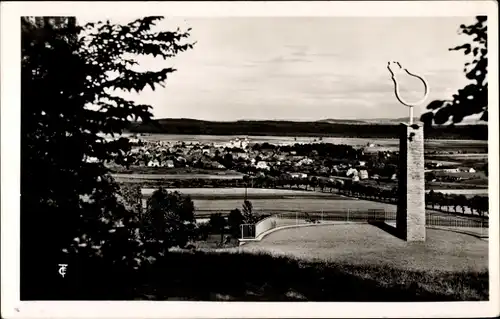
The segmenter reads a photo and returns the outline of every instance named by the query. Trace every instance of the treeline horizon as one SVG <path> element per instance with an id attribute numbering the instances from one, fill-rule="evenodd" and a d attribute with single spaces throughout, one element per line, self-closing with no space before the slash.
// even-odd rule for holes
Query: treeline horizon
<path id="1" fill-rule="evenodd" d="M 305 178 L 293 178 L 286 174 L 282 174 L 278 176 L 264 176 L 250 177 L 245 181 L 218 179 L 161 180 L 150 183 L 144 183 L 140 186 L 132 186 L 135 190 L 136 194 L 140 194 L 140 188 L 147 187 L 162 189 L 168 192 L 170 188 L 206 188 L 243 187 L 271 189 L 302 189 L 316 191 L 327 192 L 340 194 L 346 196 L 386 203 L 397 204 L 399 197 L 398 187 L 386 188 L 378 186 L 363 184 L 358 182 L 333 180 L 319 177 Z M 477 215 L 483 218 L 485 212 L 488 212 L 489 195 L 475 195 L 469 198 L 462 194 L 448 194 L 431 189 L 425 196 L 425 204 L 435 210 L 437 205 L 439 211 L 443 211 L 450 212 L 450 206 L 456 214 L 457 208 L 461 207 L 461 213 L 465 215 L 465 207 L 469 207 L 472 213 Z M 134 183 L 123 183 L 129 187 Z M 150 196 L 144 197 L 140 195 L 142 199 Z M 191 196 L 186 195 L 190 200 Z"/>
<path id="2" fill-rule="evenodd" d="M 127 132 L 134 133 L 171 134 L 204 135 L 245 135 L 311 137 L 349 137 L 372 138 L 398 138 L 398 124 L 343 124 L 319 122 L 301 122 L 268 120 L 229 121 L 225 122 L 207 121 L 191 119 L 159 119 L 146 122 L 134 122 L 128 127 Z M 488 140 L 488 125 L 477 124 L 475 125 L 445 126 L 426 126 L 424 130 L 426 138 L 435 139 L 461 139 Z"/>

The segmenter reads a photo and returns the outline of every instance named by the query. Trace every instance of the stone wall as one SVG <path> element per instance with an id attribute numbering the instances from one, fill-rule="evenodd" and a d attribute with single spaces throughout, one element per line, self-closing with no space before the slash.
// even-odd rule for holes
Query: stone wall
<path id="1" fill-rule="evenodd" d="M 403 238 L 408 241 L 425 241 L 425 187 L 424 164 L 424 138 L 423 127 L 417 124 L 410 127 L 406 124 L 401 124 L 400 129 L 400 156 L 398 209 L 396 221 L 396 228 Z"/>

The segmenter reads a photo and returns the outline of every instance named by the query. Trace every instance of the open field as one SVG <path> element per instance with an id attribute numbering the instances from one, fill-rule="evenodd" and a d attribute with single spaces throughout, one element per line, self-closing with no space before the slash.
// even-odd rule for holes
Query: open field
<path id="1" fill-rule="evenodd" d="M 302 199 L 267 199 L 251 200 L 253 207 L 256 212 L 267 213 L 271 214 L 281 212 L 316 212 L 325 211 L 325 213 L 331 212 L 353 210 L 384 209 L 390 211 L 395 211 L 396 207 L 389 204 L 365 201 L 361 200 L 343 199 L 326 199 L 322 200 L 312 199 Z M 197 212 L 206 212 L 229 211 L 235 208 L 241 208 L 243 203 L 243 199 L 239 200 L 192 200 L 194 201 Z"/>
<path id="2" fill-rule="evenodd" d="M 435 154 L 430 156 L 432 157 L 436 157 L 437 159 L 444 158 L 452 158 L 458 160 L 478 159 L 485 160 L 483 159 L 488 159 L 488 153 L 467 153 L 465 154 L 454 154 L 450 156 L 449 154 Z"/>
<path id="3" fill-rule="evenodd" d="M 443 165 L 457 166 L 470 167 L 481 167 L 488 163 L 488 153 L 471 153 L 469 154 L 426 154 L 425 159 L 426 163 L 440 163 Z"/>
<path id="4" fill-rule="evenodd" d="M 426 182 L 426 189 L 431 190 L 431 189 L 435 191 L 448 189 L 452 190 L 462 190 L 465 192 L 469 191 L 474 192 L 478 191 L 484 192 L 488 190 L 488 179 L 470 179 L 472 180 L 467 180 L 456 182 Z"/>
<path id="5" fill-rule="evenodd" d="M 238 248 L 243 251 L 262 251 L 293 256 L 305 260 L 320 260 L 352 265 L 367 265 L 397 268 L 407 270 L 433 271 L 437 270 L 458 271 L 479 271 L 488 269 L 488 242 L 468 235 L 446 230 L 428 229 L 426 243 L 409 243 L 398 238 L 377 226 L 365 224 L 340 224 L 284 229 L 270 234 L 259 242 L 252 242 Z"/>
<path id="6" fill-rule="evenodd" d="M 141 136 L 140 139 L 148 141 L 160 141 L 171 142 L 182 141 L 187 143 L 191 142 L 210 143 L 225 143 L 237 137 L 248 137 L 250 143 L 268 143 L 278 145 L 288 145 L 296 143 L 311 143 L 320 141 L 318 137 L 310 137 L 274 136 L 243 136 L 221 135 L 188 135 L 153 134 L 146 136 Z M 320 142 L 338 144 L 345 144 L 355 146 L 365 146 L 370 143 L 374 143 L 386 147 L 397 146 L 400 140 L 396 139 L 382 139 L 354 138 L 332 137 L 323 137 Z"/>
<path id="7" fill-rule="evenodd" d="M 347 197 L 333 193 L 327 193 L 299 190 L 247 188 L 247 197 L 251 202 L 256 213 L 263 214 L 309 213 L 318 216 L 323 215 L 327 219 L 336 216 L 343 216 L 349 210 L 352 214 L 369 212 L 371 210 L 382 210 L 390 214 L 395 214 L 397 208 L 394 204 L 363 200 L 352 197 Z M 178 191 L 191 197 L 194 203 L 196 219 L 205 218 L 212 214 L 219 212 L 225 214 L 236 208 L 241 210 L 245 193 L 244 188 L 166 188 L 170 191 Z M 479 220 L 479 216 L 463 216 L 450 208 L 450 213 L 440 212 L 428 209 L 427 214 L 443 218 L 468 219 Z M 156 188 L 142 188 L 143 204 L 145 206 L 148 198 Z M 471 213 L 467 208 L 465 213 Z"/>
<path id="8" fill-rule="evenodd" d="M 488 195 L 489 193 L 487 188 L 485 189 L 436 189 L 438 188 L 432 190 L 435 192 L 439 192 L 445 194 L 449 194 L 464 195 L 467 197 L 472 197 L 476 195 Z M 425 191 L 428 193 L 430 190 Z"/>
<path id="9" fill-rule="evenodd" d="M 236 171 L 224 169 L 207 169 L 188 167 L 177 167 L 173 168 L 165 167 L 152 167 L 135 165 L 131 165 L 127 168 L 120 165 L 115 165 L 110 164 L 105 165 L 110 169 L 112 173 L 119 174 L 138 174 L 136 175 L 145 174 L 176 175 L 212 175 L 216 176 L 235 175 L 244 175 Z"/>
<path id="10" fill-rule="evenodd" d="M 425 146 L 426 151 L 430 152 L 434 151 L 439 152 L 449 152 L 459 150 L 475 153 L 487 153 L 488 145 L 488 141 L 481 140 L 426 139 Z M 144 136 L 140 136 L 140 139 L 148 141 L 158 141 L 173 142 L 182 141 L 187 143 L 191 142 L 210 143 L 225 143 L 237 137 L 246 137 L 244 136 L 222 135 L 189 135 L 167 134 L 151 134 Z M 390 150 L 398 150 L 399 139 L 381 138 L 356 138 L 334 137 L 324 137 L 320 140 L 325 143 L 342 144 L 350 145 L 356 147 L 363 147 L 369 144 L 375 144 L 375 147 L 380 147 Z M 319 137 L 304 137 L 282 136 L 248 136 L 250 143 L 265 143 L 287 145 L 297 143 L 311 143 L 320 141 Z"/>
<path id="11" fill-rule="evenodd" d="M 441 190 L 460 190 L 464 192 L 470 191 L 471 193 L 480 192 L 488 192 L 488 178 L 480 178 L 476 179 L 465 180 L 453 182 L 444 182 L 440 181 L 432 182 L 426 182 L 425 185 L 426 190 L 432 190 L 436 191 Z M 361 183 L 365 185 L 370 185 L 382 189 L 390 190 L 391 189 L 398 186 L 398 181 L 391 181 L 387 180 L 379 181 L 373 180 L 367 179 L 369 180 L 362 180 Z M 456 173 L 451 173 L 448 175 L 452 175 Z"/>
<path id="12" fill-rule="evenodd" d="M 451 172 L 453 173 L 436 170 L 433 172 L 438 176 L 448 176 L 453 177 L 462 178 L 464 183 L 466 183 L 470 180 L 483 180 L 487 181 L 487 177 L 484 172 L 477 172 L 473 173 L 467 172 Z"/>
<path id="13" fill-rule="evenodd" d="M 277 189 L 265 188 L 249 188 L 246 190 L 248 199 L 295 199 L 293 200 L 306 199 L 339 200 L 344 201 L 371 202 L 341 195 L 335 193 L 315 191 L 310 191 L 294 189 L 287 189 L 281 188 Z M 245 188 L 228 188 L 164 188 L 169 191 L 177 191 L 189 196 L 193 199 L 233 199 L 244 200 Z M 463 194 L 467 196 L 482 195 L 488 195 L 488 189 L 433 189 L 434 191 L 449 194 Z M 142 188 L 141 192 L 143 196 L 148 197 L 159 188 Z M 428 193 L 430 190 L 426 190 Z"/>
<path id="14" fill-rule="evenodd" d="M 478 188 L 485 189 L 487 193 L 488 183 L 488 178 L 484 172 L 478 172 L 472 173 L 466 172 L 450 173 L 439 171 L 435 171 L 434 174 L 440 177 L 461 178 L 461 180 L 453 181 L 445 181 L 427 182 L 428 187 L 426 188 L 435 190 L 440 188 L 447 189 L 464 189 L 462 190 L 470 189 L 472 193 L 476 192 Z M 456 187 L 452 186 L 456 185 Z M 442 187 L 439 186 L 442 185 Z"/>
<path id="15" fill-rule="evenodd" d="M 469 190 L 473 193 L 478 192 L 487 192 L 488 188 L 488 178 L 478 178 L 476 179 L 465 180 L 453 182 L 445 182 L 441 181 L 431 182 L 426 182 L 425 185 L 426 190 L 431 190 L 431 189 L 435 191 L 440 190 L 461 190 L 465 192 Z M 381 181 L 379 180 L 369 180 L 362 180 L 361 183 L 365 185 L 370 185 L 382 189 L 390 190 L 391 189 L 398 186 L 398 181 L 386 180 Z M 452 175 L 456 173 L 451 173 L 448 175 Z"/>
<path id="16" fill-rule="evenodd" d="M 319 212 L 324 211 L 325 213 L 344 212 L 348 210 L 355 210 L 384 209 L 388 211 L 395 211 L 397 206 L 389 204 L 352 199 L 311 199 L 296 198 L 292 199 L 262 199 L 250 200 L 253 206 L 253 210 L 257 213 L 264 214 L 270 214 L 284 212 Z M 242 209 L 243 197 L 241 199 L 219 200 L 211 200 L 193 199 L 195 207 L 195 215 L 201 215 L 210 214 L 219 212 L 226 213 L 236 208 Z"/>
<path id="17" fill-rule="evenodd" d="M 138 183 L 149 180 L 168 180 L 197 179 L 242 179 L 244 175 L 234 174 L 230 175 L 206 174 L 112 174 L 113 178 L 114 178 L 119 182 L 136 182 Z"/>
<path id="18" fill-rule="evenodd" d="M 388 211 L 395 211 L 395 206 L 390 204 L 360 200 L 329 193 L 313 192 L 279 189 L 256 189 L 248 188 L 248 198 L 252 203 L 254 211 L 259 213 L 268 214 L 284 212 L 331 212 L 344 212 L 348 210 L 384 209 Z M 244 198 L 244 188 L 196 188 L 192 189 L 167 189 L 170 190 L 178 190 L 185 194 L 189 194 L 193 200 L 195 207 L 195 213 L 198 215 L 210 214 L 218 212 L 228 213 L 231 210 L 237 208 L 241 209 Z M 145 202 L 154 189 L 143 189 L 144 201 Z"/>
<path id="19" fill-rule="evenodd" d="M 448 165 L 453 166 L 460 165 L 461 163 L 460 161 L 454 160 L 448 160 L 448 158 L 447 156 L 447 160 L 441 160 L 437 157 L 432 157 L 430 158 L 426 157 L 425 160 L 425 164 L 435 164 L 439 163 L 442 165 Z M 446 155 L 448 156 L 450 155 Z"/>
<path id="20" fill-rule="evenodd" d="M 249 187 L 247 190 L 247 195 L 249 199 L 254 198 L 309 198 L 324 197 L 332 199 L 333 198 L 337 198 L 350 199 L 336 194 L 300 190 L 278 189 L 254 188 Z M 189 195 L 193 198 L 228 198 L 235 197 L 242 200 L 245 193 L 245 188 L 168 188 L 167 191 L 178 191 L 184 194 Z M 142 188 L 141 192 L 145 196 L 150 196 L 157 188 Z"/>

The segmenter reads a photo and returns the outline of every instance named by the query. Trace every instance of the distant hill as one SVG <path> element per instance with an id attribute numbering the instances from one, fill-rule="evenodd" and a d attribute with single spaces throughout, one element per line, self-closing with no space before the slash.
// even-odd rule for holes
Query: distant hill
<path id="1" fill-rule="evenodd" d="M 387 124 L 398 125 L 401 123 L 406 123 L 410 120 L 409 119 L 408 117 L 404 117 L 402 118 L 381 118 L 371 119 L 367 120 L 368 123 L 375 124 Z M 413 121 L 415 122 L 419 122 L 420 120 L 420 118 L 418 117 L 414 117 Z"/>
<path id="2" fill-rule="evenodd" d="M 341 119 L 324 119 L 322 120 L 316 121 L 321 123 L 340 124 L 344 124 L 359 125 L 363 125 L 368 124 L 370 123 L 366 120 L 359 120 Z"/>
<path id="3" fill-rule="evenodd" d="M 320 120 L 317 122 L 336 124 L 345 124 L 360 125 L 364 125 L 371 124 L 369 125 L 384 124 L 388 124 L 397 125 L 400 123 L 407 123 L 409 119 L 406 116 L 401 118 L 384 118 L 362 119 L 358 119 L 354 120 L 348 119 L 326 119 Z M 461 123 L 455 124 L 459 126 L 464 125 L 487 125 L 487 122 L 481 121 L 477 119 L 471 118 L 465 118 Z M 414 117 L 414 122 L 419 122 L 420 118 L 418 117 Z"/>
<path id="4" fill-rule="evenodd" d="M 157 119 L 146 123 L 140 122 L 132 123 L 128 129 L 129 133 L 151 133 L 174 134 L 205 135 L 259 135 L 290 136 L 341 137 L 386 138 L 394 138 L 398 136 L 398 124 L 408 119 L 394 119 L 384 123 L 380 120 L 373 122 L 362 120 L 358 121 L 350 120 L 334 120 L 330 119 L 310 122 L 263 120 L 244 120 L 228 122 L 216 121 L 209 121 L 181 118 L 183 119 Z M 488 125 L 463 125 L 452 127 L 447 126 L 435 127 L 425 130 L 427 138 L 456 139 L 467 139 L 488 140 Z"/>
<path id="5" fill-rule="evenodd" d="M 408 118 L 376 118 L 372 119 L 358 119 L 354 120 L 348 119 L 329 119 L 319 120 L 318 122 L 328 123 L 335 124 L 341 124 L 364 125 L 388 124 L 397 125 L 402 122 L 408 122 Z M 413 122 L 415 122 L 419 121 L 419 117 L 415 117 Z"/>

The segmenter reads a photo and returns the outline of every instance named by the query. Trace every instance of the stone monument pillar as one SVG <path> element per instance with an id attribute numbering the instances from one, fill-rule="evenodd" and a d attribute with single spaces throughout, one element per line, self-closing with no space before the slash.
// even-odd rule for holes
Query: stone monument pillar
<path id="1" fill-rule="evenodd" d="M 425 196 L 424 156 L 424 141 L 423 126 L 419 125 L 413 125 L 401 124 L 399 128 L 400 130 L 399 164 L 398 191 L 398 203 L 396 221 L 396 229 L 400 236 L 407 241 L 425 241 L 426 235 Z"/>
<path id="2" fill-rule="evenodd" d="M 400 143 L 399 152 L 398 203 L 396 219 L 396 230 L 402 238 L 408 241 L 425 241 L 426 237 L 425 193 L 424 156 L 424 137 L 423 126 L 418 124 L 413 124 L 413 107 L 422 104 L 426 99 L 429 93 L 427 83 L 425 79 L 408 71 L 397 62 L 389 62 L 388 67 L 394 83 L 396 97 L 400 103 L 409 108 L 409 124 L 401 124 L 399 128 L 399 139 Z M 425 90 L 424 96 L 420 101 L 412 103 L 407 102 L 400 97 L 397 78 L 400 74 L 407 75 L 418 78 L 423 82 Z"/>

